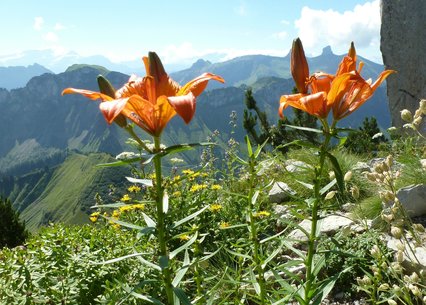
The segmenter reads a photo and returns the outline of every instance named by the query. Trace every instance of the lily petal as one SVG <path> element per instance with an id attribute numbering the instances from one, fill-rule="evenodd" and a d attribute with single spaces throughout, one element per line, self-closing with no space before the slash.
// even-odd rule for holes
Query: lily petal
<path id="1" fill-rule="evenodd" d="M 93 100 L 101 99 L 103 101 L 109 101 L 113 100 L 113 98 L 105 94 L 98 92 L 83 89 L 67 88 L 62 91 L 62 95 L 69 94 L 80 94 Z"/>
<path id="2" fill-rule="evenodd" d="M 173 108 L 176 112 L 185 122 L 187 124 L 191 121 L 196 109 L 196 98 L 192 92 L 190 91 L 189 93 L 185 95 L 179 96 L 167 97 L 168 101 Z"/>
<path id="3" fill-rule="evenodd" d="M 220 82 L 223 83 L 225 82 L 223 78 L 217 75 L 210 73 L 203 73 L 203 74 L 185 84 L 179 91 L 177 95 L 185 95 L 189 92 L 192 92 L 195 97 L 199 96 L 207 86 L 209 80 L 215 80 Z"/>
<path id="4" fill-rule="evenodd" d="M 122 99 L 118 99 L 110 101 L 107 101 L 100 103 L 99 107 L 104 117 L 109 124 L 113 124 L 111 123 L 119 116 L 121 112 L 127 104 L 128 98 L 124 98 Z"/>

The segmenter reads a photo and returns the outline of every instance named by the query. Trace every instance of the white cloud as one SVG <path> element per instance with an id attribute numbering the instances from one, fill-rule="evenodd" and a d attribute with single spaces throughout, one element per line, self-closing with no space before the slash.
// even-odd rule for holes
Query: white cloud
<path id="1" fill-rule="evenodd" d="M 289 50 L 281 49 L 278 50 L 274 49 L 235 49 L 231 48 L 223 49 L 196 49 L 190 42 L 185 42 L 179 45 L 170 45 L 158 52 L 164 64 L 190 64 L 201 58 L 208 59 L 214 61 L 224 61 L 232 59 L 236 57 L 248 55 L 257 55 L 259 54 L 275 56 L 283 56 L 287 55 Z"/>
<path id="2" fill-rule="evenodd" d="M 42 29 L 44 22 L 44 21 L 43 17 L 35 17 L 34 19 L 33 28 L 38 31 Z"/>
<path id="3" fill-rule="evenodd" d="M 55 33 L 51 32 L 46 33 L 43 37 L 43 39 L 49 42 L 54 42 L 58 41 L 58 37 Z"/>
<path id="4" fill-rule="evenodd" d="M 60 23 L 56 23 L 54 27 L 54 30 L 57 31 L 65 29 L 66 27 Z"/>
<path id="5" fill-rule="evenodd" d="M 314 55 L 318 55 L 324 46 L 330 45 L 335 52 L 339 53 L 346 52 L 349 47 L 351 41 L 353 40 L 357 49 L 370 48 L 377 46 L 380 39 L 380 5 L 379 0 L 375 0 L 361 5 L 356 5 L 353 10 L 341 13 L 334 10 L 315 10 L 305 6 L 302 9 L 300 19 L 295 21 L 295 25 L 298 30 L 298 34 L 304 45 L 305 51 Z"/>

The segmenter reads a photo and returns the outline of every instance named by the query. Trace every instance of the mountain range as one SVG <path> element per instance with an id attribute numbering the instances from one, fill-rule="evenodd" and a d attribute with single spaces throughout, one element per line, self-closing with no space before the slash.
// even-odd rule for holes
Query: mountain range
<path id="1" fill-rule="evenodd" d="M 79 224 L 88 212 L 88 207 L 94 203 L 94 190 L 99 188 L 106 197 L 108 192 L 107 184 L 120 184 L 116 177 L 124 177 L 123 169 L 113 169 L 108 172 L 92 169 L 96 161 L 104 162 L 129 147 L 125 143 L 127 136 L 115 125 L 108 126 L 98 109 L 98 103 L 77 95 L 61 96 L 62 90 L 67 87 L 97 90 L 96 77 L 100 74 L 105 75 L 117 89 L 128 80 L 128 75 L 118 72 L 113 72 L 99 66 L 73 65 L 63 73 L 55 74 L 50 72 L 31 78 L 24 87 L 12 90 L 0 89 L 0 131 L 0 193 L 10 198 L 32 230 L 50 221 L 60 220 Z M 238 120 L 236 129 L 232 136 L 242 143 L 245 132 L 242 126 L 242 114 L 245 107 L 243 98 L 249 85 L 259 107 L 267 112 L 271 124 L 276 124 L 278 117 L 277 111 L 280 95 L 292 92 L 294 83 L 289 77 L 289 57 L 278 57 L 254 55 L 241 57 L 226 62 L 216 63 L 200 60 L 185 70 L 171 73 L 171 77 L 182 84 L 200 74 L 207 71 L 221 75 L 226 81 L 225 85 L 210 84 L 209 88 L 197 100 L 197 114 L 188 126 L 175 116 L 163 133 L 163 141 L 168 145 L 180 143 L 205 141 L 216 129 L 220 133 L 219 142 L 225 143 L 230 136 L 229 117 L 232 111 L 236 112 Z M 383 129 L 390 125 L 390 117 L 383 85 L 376 92 L 373 98 L 343 122 L 342 126 L 358 127 L 366 116 L 375 116 Z M 309 59 L 311 71 L 321 70 L 334 73 L 341 56 L 334 55 L 329 48 L 325 48 L 321 56 Z M 365 59 L 364 75 L 378 76 L 383 67 Z M 183 154 L 186 164 L 195 164 L 199 159 L 198 154 Z"/>

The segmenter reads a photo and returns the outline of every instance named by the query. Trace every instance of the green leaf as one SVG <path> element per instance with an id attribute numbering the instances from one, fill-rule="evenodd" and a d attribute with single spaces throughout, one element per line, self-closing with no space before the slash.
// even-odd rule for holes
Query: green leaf
<path id="1" fill-rule="evenodd" d="M 181 304 L 188 305 L 192 305 L 191 302 L 188 297 L 183 290 L 177 287 L 173 287 L 174 294 L 178 297 L 177 298 L 183 303 Z"/>
<path id="2" fill-rule="evenodd" d="M 169 254 L 171 260 L 172 259 L 177 255 L 177 254 L 186 249 L 195 242 L 198 236 L 198 233 L 195 233 L 193 237 L 190 239 L 183 245 L 174 250 Z"/>
<path id="3" fill-rule="evenodd" d="M 151 268 L 156 270 L 161 271 L 161 267 L 160 266 L 149 261 L 144 259 L 143 257 L 139 256 L 137 256 L 137 259 L 143 264 Z"/>
<path id="4" fill-rule="evenodd" d="M 140 184 L 151 187 L 153 186 L 153 183 L 151 179 L 139 179 L 131 177 L 125 177 L 129 182 L 137 184 Z"/>
<path id="5" fill-rule="evenodd" d="M 137 162 L 143 160 L 143 158 L 141 157 L 136 157 L 138 158 L 133 158 L 125 160 L 119 160 L 114 162 L 98 164 L 97 163 L 96 167 L 113 167 L 122 166 Z"/>
<path id="6" fill-rule="evenodd" d="M 190 264 L 189 253 L 187 249 L 185 251 L 185 256 L 183 265 L 176 273 L 176 275 L 172 282 L 173 287 L 177 287 L 183 278 L 187 271 L 190 266 Z"/>
<path id="7" fill-rule="evenodd" d="M 146 214 L 142 212 L 142 217 L 143 215 L 144 220 L 148 227 L 154 227 L 155 229 L 156 225 L 156 222 Z"/>
<path id="8" fill-rule="evenodd" d="M 204 256 L 198 260 L 198 262 L 202 262 L 207 260 L 209 259 L 218 253 L 222 248 L 218 248 L 217 250 Z"/>
<path id="9" fill-rule="evenodd" d="M 239 257 L 251 260 L 252 258 L 248 255 L 236 252 L 226 248 L 224 248 L 225 250 L 226 251 L 231 254 L 236 256 Z"/>
<path id="10" fill-rule="evenodd" d="M 252 282 L 252 284 L 257 295 L 260 295 L 261 293 L 261 289 L 259 283 L 258 283 L 255 275 L 252 269 L 253 268 L 249 268 L 249 272 L 250 278 Z"/>
<path id="11" fill-rule="evenodd" d="M 256 202 L 260 192 L 259 191 L 258 189 L 254 194 L 252 198 L 251 199 L 251 204 L 254 206 Z"/>
<path id="12" fill-rule="evenodd" d="M 129 293 L 131 294 L 131 295 L 139 299 L 141 299 L 148 302 L 152 304 L 159 305 L 164 305 L 164 303 L 150 296 L 146 296 L 135 292 L 133 291 Z"/>
<path id="13" fill-rule="evenodd" d="M 259 146 L 258 146 L 254 154 L 254 158 L 257 159 L 262 150 L 268 142 L 269 140 L 269 138 L 268 138 Z"/>
<path id="14" fill-rule="evenodd" d="M 249 138 L 247 134 L 245 137 L 247 148 L 249 158 L 250 157 L 253 155 L 252 146 Z"/>
<path id="15" fill-rule="evenodd" d="M 334 179 L 333 180 L 321 189 L 320 192 L 321 195 L 325 194 L 325 193 L 338 182 L 336 181 L 338 180 Z"/>
<path id="16" fill-rule="evenodd" d="M 312 305 L 320 305 L 322 301 L 326 298 L 333 288 L 335 284 L 338 279 L 340 273 L 338 274 L 337 274 L 327 278 L 316 290 L 314 296 L 315 294 L 315 298 L 313 301 Z"/>
<path id="17" fill-rule="evenodd" d="M 120 225 L 124 227 L 131 228 L 131 229 L 142 230 L 146 228 L 131 223 L 125 222 L 120 220 L 105 216 L 101 214 L 100 216 L 112 222 Z"/>
<path id="18" fill-rule="evenodd" d="M 114 208 L 126 206 L 130 206 L 134 204 L 128 204 L 121 202 L 117 202 L 115 203 L 108 204 L 96 205 L 89 207 L 93 209 L 98 208 Z M 152 203 L 155 201 L 146 200 L 144 201 L 137 201 L 138 205 L 140 203 Z"/>
<path id="19" fill-rule="evenodd" d="M 284 124 L 284 126 L 299 130 L 312 132 L 317 133 L 321 133 L 322 135 L 323 131 L 321 130 L 307 127 L 291 125 Z"/>
<path id="20" fill-rule="evenodd" d="M 284 244 L 284 243 L 281 242 L 280 246 L 279 246 L 264 260 L 262 265 L 262 269 L 266 269 L 265 268 L 269 262 L 273 259 L 280 253 L 282 248 Z"/>
<path id="21" fill-rule="evenodd" d="M 136 257 L 148 254 L 150 253 L 132 253 L 134 254 L 130 254 L 123 256 L 119 257 L 109 260 L 101 262 L 90 261 L 95 265 L 104 265 L 113 263 L 121 261 L 125 259 L 132 258 L 132 257 Z"/>
<path id="22" fill-rule="evenodd" d="M 311 190 L 315 189 L 314 188 L 314 185 L 307 183 L 297 180 L 295 181 L 302 185 Z"/>
<path id="23" fill-rule="evenodd" d="M 165 156 L 170 154 L 174 154 L 180 152 L 190 150 L 198 146 L 208 146 L 217 145 L 214 143 L 206 142 L 202 142 L 200 143 L 189 143 L 176 145 L 170 146 L 165 149 L 161 152 L 161 156 Z"/>
<path id="24" fill-rule="evenodd" d="M 337 185 L 340 192 L 343 192 L 344 190 L 344 175 L 343 175 L 339 164 L 337 160 L 333 155 L 328 152 L 327 151 L 326 155 L 330 161 L 333 167 L 333 170 L 335 174 L 335 177 L 337 181 Z"/>
<path id="25" fill-rule="evenodd" d="M 190 215 L 178 221 L 173 224 L 173 228 L 176 228 L 190 220 L 196 217 L 204 211 L 210 206 L 208 205 Z"/>

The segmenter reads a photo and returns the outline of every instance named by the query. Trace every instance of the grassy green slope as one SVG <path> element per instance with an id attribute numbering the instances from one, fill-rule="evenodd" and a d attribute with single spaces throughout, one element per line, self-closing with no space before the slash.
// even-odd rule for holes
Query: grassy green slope
<path id="1" fill-rule="evenodd" d="M 26 222 L 28 228 L 32 231 L 36 230 L 40 226 L 46 224 L 51 221 L 79 224 L 88 222 L 87 212 L 89 206 L 94 204 L 94 195 L 98 192 L 104 195 L 107 191 L 108 183 L 119 183 L 124 181 L 124 169 L 100 168 L 94 165 L 111 161 L 112 157 L 106 154 L 91 154 L 87 155 L 77 154 L 73 154 L 66 159 L 65 162 L 54 171 L 50 180 L 39 197 L 27 207 L 23 211 L 21 216 Z"/>

